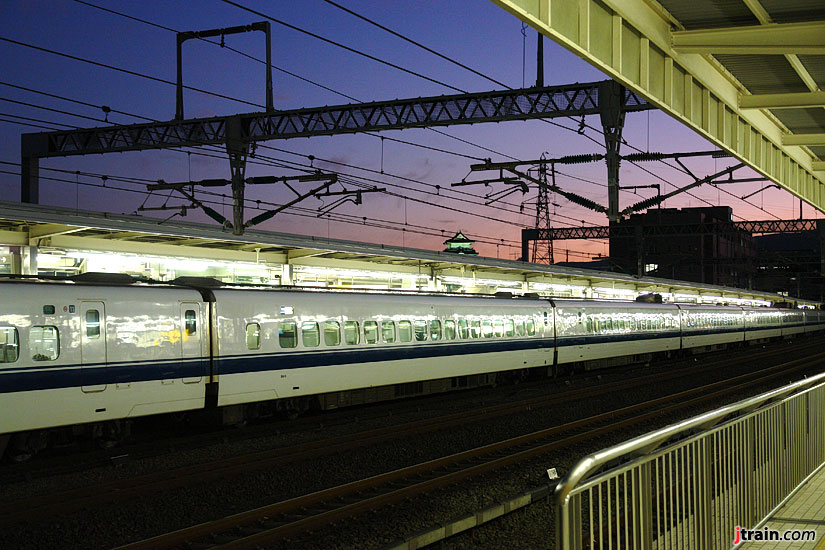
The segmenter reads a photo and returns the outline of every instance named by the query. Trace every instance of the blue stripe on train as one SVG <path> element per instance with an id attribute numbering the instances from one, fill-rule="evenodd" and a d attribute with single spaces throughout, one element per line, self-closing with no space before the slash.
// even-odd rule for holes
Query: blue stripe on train
<path id="1" fill-rule="evenodd" d="M 170 361 L 161 361 L 126 363 L 104 366 L 81 366 L 76 364 L 57 367 L 52 370 L 21 370 L 14 372 L 0 372 L 0 393 L 4 393 L 110 384 L 140 382 L 154 380 L 182 378 L 193 378 L 208 376 L 205 360 L 183 362 L 179 359 Z"/>

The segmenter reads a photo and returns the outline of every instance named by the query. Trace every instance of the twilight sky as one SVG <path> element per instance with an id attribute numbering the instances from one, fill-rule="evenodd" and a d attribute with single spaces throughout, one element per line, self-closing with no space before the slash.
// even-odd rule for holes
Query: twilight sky
<path id="1" fill-rule="evenodd" d="M 499 161 L 604 152 L 599 119 L 593 115 L 583 136 L 576 132 L 579 120 L 529 121 L 384 132 L 380 136 L 360 134 L 272 141 L 259 145 L 246 175 L 298 175 L 310 165 L 339 173 L 349 189 L 358 183 L 385 187 L 390 194 L 366 194 L 362 205 L 344 204 L 320 219 L 317 213 L 336 199 L 309 198 L 258 228 L 434 249 L 459 229 L 475 240 L 482 255 L 514 259 L 520 252 L 520 228 L 535 224 L 535 190 L 485 206 L 484 194 L 505 188 L 501 185 L 452 188 L 481 157 Z M 220 0 L 144 0 L 2 0 L 0 12 L 0 199 L 19 200 L 20 133 L 105 125 L 100 106 L 154 120 L 171 120 L 175 111 L 175 86 L 8 42 L 15 41 L 164 80 L 175 81 L 175 31 L 202 30 L 254 23 L 264 18 Z M 272 51 L 275 109 L 286 109 L 457 93 L 443 84 L 475 93 L 502 87 L 361 20 L 323 0 L 241 0 L 236 3 L 443 83 L 439 84 L 398 70 L 273 22 Z M 520 22 L 487 0 L 338 0 L 341 5 L 513 88 L 535 83 L 536 31 L 527 28 L 525 40 Z M 41 163 L 41 203 L 130 214 L 140 206 L 181 205 L 187 202 L 165 192 L 145 195 L 145 180 L 183 181 L 229 177 L 229 162 L 219 150 L 205 148 L 44 159 Z M 227 48 L 194 40 L 183 44 L 184 84 L 247 102 L 248 104 L 186 90 L 184 101 L 187 118 L 260 111 L 265 99 L 264 65 Z M 665 202 L 666 207 L 730 205 L 736 219 L 798 218 L 800 201 L 784 191 L 769 189 L 744 201 L 740 199 L 769 183 L 747 183 L 703 187 Z M 622 153 L 640 151 L 683 152 L 713 149 L 709 143 L 659 111 L 627 114 Z M 604 81 L 604 74 L 545 38 L 545 84 Z M 601 163 L 560 167 L 556 184 L 606 205 L 606 167 Z M 662 194 L 694 180 L 665 163 L 644 163 L 643 170 L 625 161 L 620 172 L 622 186 L 662 184 Z M 606 225 L 606 218 L 556 196 L 551 211 L 554 226 Z M 584 260 L 607 251 L 606 244 L 583 241 L 556 242 L 557 259 Z M 295 195 L 282 185 L 247 187 L 247 198 L 261 201 L 261 208 L 290 201 Z M 258 32 L 227 36 L 225 45 L 259 59 L 264 59 L 264 35 Z M 230 189 L 210 188 L 198 197 L 231 219 Z M 731 159 L 685 159 L 698 178 L 732 165 Z M 621 192 L 622 208 L 656 192 L 646 189 Z M 108 120 L 119 125 L 146 121 L 111 111 Z M 208 222 L 200 212 L 190 210 L 185 220 Z M 259 213 L 255 202 L 247 204 L 247 219 Z M 174 212 L 144 212 L 163 219 Z M 750 170 L 739 170 L 736 177 L 756 176 Z M 806 204 L 805 217 L 820 216 Z"/>

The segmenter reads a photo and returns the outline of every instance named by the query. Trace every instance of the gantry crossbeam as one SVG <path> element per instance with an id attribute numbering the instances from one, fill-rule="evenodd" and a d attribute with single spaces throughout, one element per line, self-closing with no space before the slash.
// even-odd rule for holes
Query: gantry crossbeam
<path id="1" fill-rule="evenodd" d="M 258 112 L 232 116 L 38 133 L 23 135 L 23 157 L 37 158 L 217 144 L 225 143 L 227 120 L 240 119 L 241 139 L 248 142 L 372 131 L 493 122 L 599 114 L 599 82 L 570 85 L 375 102 L 271 112 Z M 654 108 L 634 93 L 627 91 L 623 109 L 628 112 Z"/>
<path id="2" fill-rule="evenodd" d="M 806 219 L 804 220 L 779 220 L 749 221 L 722 223 L 716 222 L 670 225 L 647 225 L 643 227 L 643 234 L 648 235 L 668 236 L 689 235 L 698 235 L 725 232 L 735 233 L 744 231 L 755 234 L 798 232 L 816 230 L 816 219 Z M 538 231 L 534 229 L 522 229 L 522 241 L 543 240 L 606 239 L 612 237 L 634 236 L 638 226 L 626 223 L 609 226 L 591 226 L 556 228 L 546 231 Z"/>

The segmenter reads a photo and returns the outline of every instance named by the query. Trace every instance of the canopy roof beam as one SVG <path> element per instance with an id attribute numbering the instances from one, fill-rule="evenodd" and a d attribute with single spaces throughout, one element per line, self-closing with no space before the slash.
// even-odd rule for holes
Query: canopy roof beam
<path id="1" fill-rule="evenodd" d="M 819 54 L 825 46 L 825 21 L 789 23 L 775 23 L 742 27 L 704 29 L 685 31 L 672 31 L 672 42 L 674 50 L 681 53 L 716 54 Z"/>
<path id="2" fill-rule="evenodd" d="M 825 91 L 813 91 L 812 92 L 745 95 L 740 95 L 739 106 L 742 109 L 804 108 L 815 107 L 825 107 Z"/>
<path id="3" fill-rule="evenodd" d="M 784 135 L 782 140 L 783 144 L 788 145 L 810 146 L 825 145 L 825 133 L 817 133 L 815 134 L 788 134 Z"/>

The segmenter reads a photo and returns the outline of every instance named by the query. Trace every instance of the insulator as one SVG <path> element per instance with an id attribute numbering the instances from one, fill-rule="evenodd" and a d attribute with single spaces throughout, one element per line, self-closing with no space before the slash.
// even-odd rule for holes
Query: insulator
<path id="1" fill-rule="evenodd" d="M 663 153 L 653 152 L 643 152 L 639 153 L 632 153 L 627 155 L 623 155 L 622 158 L 629 161 L 653 161 L 660 160 L 664 159 L 667 155 Z"/>
<path id="2" fill-rule="evenodd" d="M 649 207 L 661 202 L 659 197 L 652 197 L 641 201 L 635 204 L 627 210 L 633 211 L 637 211 L 642 210 Z"/>
<path id="3" fill-rule="evenodd" d="M 575 194 L 569 193 L 564 193 L 564 196 L 570 201 L 597 212 L 605 212 L 606 210 L 603 206 L 591 200 L 581 196 Z"/>
<path id="4" fill-rule="evenodd" d="M 598 154 L 582 154 L 580 155 L 572 155 L 561 157 L 555 161 L 558 164 L 575 164 L 592 162 L 597 161 L 604 159 L 604 155 Z"/>

